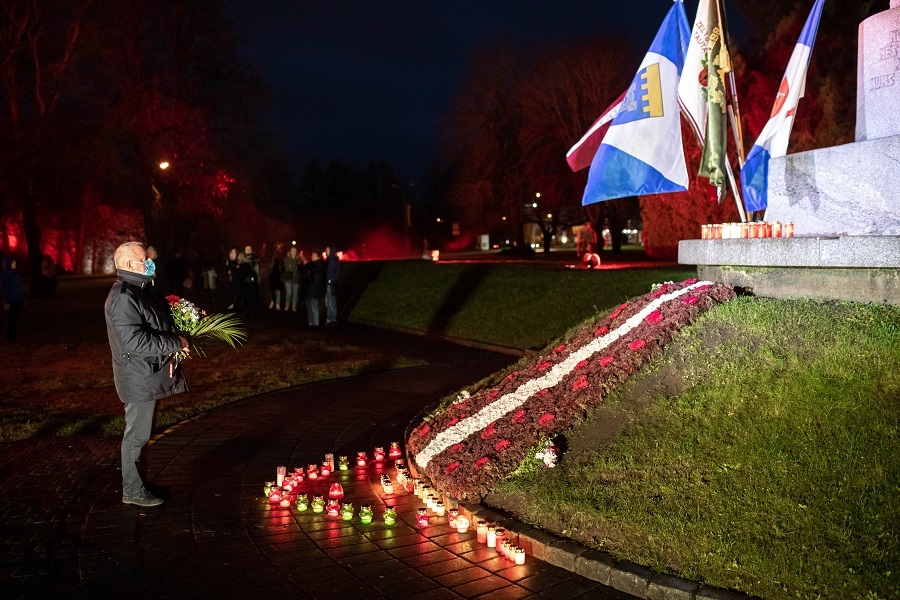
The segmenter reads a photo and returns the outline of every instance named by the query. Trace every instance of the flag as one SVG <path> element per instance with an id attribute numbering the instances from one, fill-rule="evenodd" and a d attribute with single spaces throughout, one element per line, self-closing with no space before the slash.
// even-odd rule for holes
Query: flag
<path id="1" fill-rule="evenodd" d="M 689 184 L 682 143 L 677 89 L 688 41 L 689 28 L 682 0 L 675 0 L 626 93 L 618 113 L 613 120 L 592 161 L 583 198 L 583 205 L 611 199 L 630 196 L 685 191 Z"/>
<path id="2" fill-rule="evenodd" d="M 708 109 L 705 140 L 700 164 L 699 175 L 708 178 L 710 183 L 718 188 L 720 201 L 724 194 L 726 179 L 727 115 L 725 79 L 732 69 L 730 57 L 727 46 L 727 35 L 726 24 L 721 9 L 721 0 L 712 0 L 709 4 L 708 24 L 710 28 L 706 57 L 707 79 L 706 97 Z"/>
<path id="3" fill-rule="evenodd" d="M 600 116 L 584 135 L 566 154 L 566 159 L 573 172 L 589 167 L 598 148 L 609 127 L 610 123 L 617 115 L 627 92 L 621 94 Z"/>
<path id="4" fill-rule="evenodd" d="M 768 165 L 770 157 L 786 156 L 790 134 L 799 100 L 802 96 L 805 86 L 805 80 L 823 6 L 825 0 L 816 0 L 806 22 L 790 59 L 778 91 L 769 119 L 748 155 L 740 175 L 747 210 L 752 211 L 764 210 L 767 206 Z"/>
<path id="5" fill-rule="evenodd" d="M 708 107 L 706 98 L 707 78 L 706 59 L 710 28 L 708 24 L 709 12 L 709 0 L 700 0 L 691 34 L 681 77 L 678 88 L 678 96 L 683 114 L 689 123 L 697 141 L 702 146 L 704 142 Z"/>

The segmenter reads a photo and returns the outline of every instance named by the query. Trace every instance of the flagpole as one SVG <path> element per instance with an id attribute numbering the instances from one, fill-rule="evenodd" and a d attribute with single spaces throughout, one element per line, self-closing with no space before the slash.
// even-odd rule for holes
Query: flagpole
<path id="1" fill-rule="evenodd" d="M 743 206 L 743 202 L 740 194 L 738 190 L 736 181 L 730 161 L 725 161 L 726 170 L 735 198 L 737 209 L 742 222 L 747 223 L 747 216 Z"/>

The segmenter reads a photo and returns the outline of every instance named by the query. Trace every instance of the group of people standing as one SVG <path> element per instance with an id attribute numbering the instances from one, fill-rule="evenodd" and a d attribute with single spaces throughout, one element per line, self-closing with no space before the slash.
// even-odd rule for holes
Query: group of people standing
<path id="1" fill-rule="evenodd" d="M 283 255 L 280 245 L 276 245 L 272 258 L 261 268 L 260 261 L 248 244 L 241 253 L 237 248 L 230 249 L 226 266 L 232 289 L 232 303 L 228 308 L 243 312 L 246 320 L 253 318 L 260 300 L 260 280 L 265 276 L 268 280 L 270 310 L 298 312 L 298 304 L 306 310 L 308 327 L 313 328 L 320 326 L 320 302 L 325 301 L 325 326 L 337 325 L 337 288 L 340 272 L 340 258 L 335 248 L 330 246 L 323 253 L 316 249 L 311 249 L 309 257 L 294 245 Z"/>

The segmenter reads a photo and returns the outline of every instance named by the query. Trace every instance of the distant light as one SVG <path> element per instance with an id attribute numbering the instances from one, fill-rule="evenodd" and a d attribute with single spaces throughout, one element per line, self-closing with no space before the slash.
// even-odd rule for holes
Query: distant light
<path id="1" fill-rule="evenodd" d="M 437 219 L 436 217 L 436 222 L 439 223 L 443 222 L 442 221 L 442 220 L 439 216 Z"/>
<path id="2" fill-rule="evenodd" d="M 296 240 L 292 240 L 292 246 L 296 246 L 297 244 Z"/>
<path id="3" fill-rule="evenodd" d="M 538 198 L 542 197 L 540 192 L 536 192 L 538 193 L 535 193 L 535 197 Z"/>
<path id="4" fill-rule="evenodd" d="M 532 208 L 537 208 L 537 203 L 533 203 L 532 206 Z"/>
<path id="5" fill-rule="evenodd" d="M 170 166 L 169 162 L 165 161 L 163 161 L 159 163 L 159 167 L 161 170 L 165 170 Z"/>
<path id="6" fill-rule="evenodd" d="M 548 219 L 552 218 L 552 214 L 550 213 L 548 213 L 547 216 Z"/>
<path id="7" fill-rule="evenodd" d="M 434 262 L 438 262 L 439 260 L 440 251 L 438 250 L 432 250 L 431 253 L 431 260 Z"/>
<path id="8" fill-rule="evenodd" d="M 503 221 L 507 220 L 507 218 L 508 217 L 504 216 L 502 218 Z"/>

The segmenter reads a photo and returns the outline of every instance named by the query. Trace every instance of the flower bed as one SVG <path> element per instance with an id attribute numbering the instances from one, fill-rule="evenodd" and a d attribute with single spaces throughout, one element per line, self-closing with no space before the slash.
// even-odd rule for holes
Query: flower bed
<path id="1" fill-rule="evenodd" d="M 498 383 L 469 392 L 462 391 L 455 400 L 444 405 L 412 430 L 406 445 L 417 466 L 437 488 L 458 498 L 478 499 L 499 481 L 517 469 L 531 449 L 542 439 L 560 433 L 584 417 L 586 409 L 600 403 L 611 390 L 635 373 L 671 339 L 680 328 L 691 323 L 704 311 L 736 297 L 732 286 L 689 279 L 684 282 L 663 284 L 652 292 L 621 305 L 600 321 L 581 328 L 563 342 L 547 349 L 526 363 L 521 363 Z"/>

